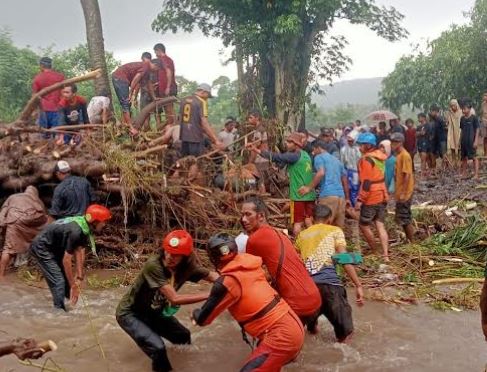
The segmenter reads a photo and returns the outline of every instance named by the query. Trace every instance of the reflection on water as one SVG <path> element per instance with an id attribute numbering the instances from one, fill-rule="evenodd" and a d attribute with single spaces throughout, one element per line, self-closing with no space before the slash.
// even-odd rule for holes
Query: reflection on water
<path id="1" fill-rule="evenodd" d="M 444 313 L 433 310 L 425 306 L 398 307 L 369 301 L 364 308 L 354 309 L 354 316 L 356 331 L 351 347 L 334 343 L 332 328 L 325 319 L 321 319 L 319 336 L 307 336 L 305 346 L 297 361 L 285 368 L 286 372 L 311 371 L 345 372 L 350 371 L 482 371 L 486 360 L 486 345 L 481 334 L 478 312 Z M 60 350 L 49 355 L 67 371 L 80 372 L 114 371 L 120 372 L 150 371 L 150 361 L 118 326 L 114 317 L 115 308 L 125 288 L 97 291 L 86 290 L 83 294 L 86 305 L 81 301 L 75 309 L 69 313 L 54 311 L 51 307 L 50 293 L 47 289 L 29 287 L 22 283 L 16 281 L 0 285 L 0 341 L 20 336 L 55 340 Z M 189 316 L 192 306 L 186 306 L 178 313 L 178 317 L 192 332 L 192 346 L 173 346 L 168 343 L 169 356 L 176 371 L 208 371 L 221 372 L 238 371 L 250 350 L 242 340 L 237 324 L 226 313 L 205 329 L 190 325 Z M 21 366 L 13 356 L 0 359 L 0 372 L 15 371 L 33 371 L 33 368 Z M 96 329 L 106 355 L 106 361 L 102 358 L 91 326 Z M 200 290 L 202 286 L 188 284 L 185 291 Z M 93 322 L 89 321 L 87 310 L 91 312 Z"/>

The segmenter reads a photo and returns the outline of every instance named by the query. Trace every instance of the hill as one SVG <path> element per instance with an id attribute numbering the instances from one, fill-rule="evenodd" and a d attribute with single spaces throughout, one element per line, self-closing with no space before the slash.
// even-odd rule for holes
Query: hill
<path id="1" fill-rule="evenodd" d="M 331 86 L 321 87 L 326 93 L 325 95 L 313 94 L 312 101 L 317 105 L 320 110 L 325 111 L 329 110 L 337 106 L 349 104 L 356 105 L 377 105 L 379 101 L 379 92 L 381 88 L 382 77 L 377 78 L 361 79 L 355 79 L 346 81 L 338 82 Z"/>

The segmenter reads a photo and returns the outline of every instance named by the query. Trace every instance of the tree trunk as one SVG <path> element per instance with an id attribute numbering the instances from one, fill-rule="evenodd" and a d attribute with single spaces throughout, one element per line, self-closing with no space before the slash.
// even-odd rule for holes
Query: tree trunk
<path id="1" fill-rule="evenodd" d="M 276 116 L 279 123 L 292 131 L 305 129 L 304 115 L 311 58 L 313 42 L 315 35 L 315 31 L 311 23 L 309 23 L 303 34 L 283 41 L 278 49 L 273 52 L 273 64 L 275 71 L 275 96 Z"/>
<path id="2" fill-rule="evenodd" d="M 97 95 L 108 94 L 108 96 L 111 100 L 111 93 L 106 62 L 102 24 L 98 0 L 80 0 L 84 15 L 86 27 L 87 42 L 88 46 L 90 61 L 92 69 L 101 69 L 102 71 L 101 77 L 95 80 L 95 94 Z"/>

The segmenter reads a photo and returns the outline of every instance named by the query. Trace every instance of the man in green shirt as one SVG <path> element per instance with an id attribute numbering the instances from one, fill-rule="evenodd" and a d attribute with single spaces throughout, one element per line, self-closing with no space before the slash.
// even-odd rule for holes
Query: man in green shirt
<path id="1" fill-rule="evenodd" d="M 196 303 L 207 299 L 210 293 L 184 294 L 176 293 L 183 285 L 187 281 L 197 282 L 201 280 L 214 281 L 218 278 L 218 274 L 205 269 L 200 263 L 193 251 L 193 241 L 191 235 L 184 230 L 174 230 L 163 239 L 163 249 L 159 254 L 148 259 L 141 272 L 120 302 L 116 311 L 116 317 L 119 324 L 123 329 L 152 360 L 153 371 L 163 372 L 172 370 L 162 337 L 175 344 L 191 344 L 191 332 L 179 322 L 174 315 L 178 310 L 180 305 Z"/>
<path id="2" fill-rule="evenodd" d="M 288 174 L 290 182 L 289 187 L 291 215 L 291 222 L 293 225 L 293 233 L 296 237 L 303 228 L 303 222 L 308 228 L 312 223 L 311 219 L 313 212 L 313 207 L 315 203 L 316 194 L 313 190 L 301 196 L 298 191 L 301 187 L 309 184 L 313 179 L 312 163 L 309 154 L 302 149 L 305 143 L 306 137 L 303 133 L 293 132 L 287 137 L 286 142 L 287 152 L 281 154 L 268 151 L 262 151 L 251 143 L 248 148 L 265 158 L 270 160 L 281 166 L 287 166 Z"/>

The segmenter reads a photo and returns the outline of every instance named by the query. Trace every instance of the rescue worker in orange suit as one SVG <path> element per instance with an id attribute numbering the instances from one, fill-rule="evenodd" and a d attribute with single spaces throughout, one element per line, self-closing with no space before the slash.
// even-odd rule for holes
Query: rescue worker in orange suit
<path id="1" fill-rule="evenodd" d="M 374 134 L 370 133 L 362 133 L 358 137 L 356 142 L 359 146 L 362 156 L 358 163 L 358 171 L 360 183 L 359 193 L 355 207 L 356 211 L 360 211 L 359 226 L 370 248 L 374 251 L 376 245 L 374 235 L 370 226 L 374 224 L 377 230 L 382 248 L 384 261 L 389 263 L 389 241 L 387 232 L 384 224 L 388 197 L 387 189 L 385 183 L 385 161 L 387 157 L 384 153 L 376 148 L 376 138 Z"/>
<path id="2" fill-rule="evenodd" d="M 193 240 L 190 234 L 184 230 L 174 230 L 165 236 L 162 246 L 163 250 L 156 255 L 148 259 L 140 273 L 117 307 L 116 314 L 117 321 L 122 328 L 152 360 L 152 370 L 158 372 L 172 371 L 172 367 L 167 355 L 165 346 L 162 338 L 165 338 L 174 344 L 191 344 L 191 332 L 174 317 L 180 305 L 191 304 L 206 300 L 209 294 L 205 292 L 192 294 L 178 294 L 177 292 L 186 281 L 196 282 L 203 280 L 214 282 L 218 277 L 217 273 L 211 272 L 202 266 L 193 250 Z"/>
<path id="3" fill-rule="evenodd" d="M 300 352 L 304 342 L 304 329 L 298 317 L 290 307 L 267 282 L 265 274 L 262 268 L 262 258 L 247 254 L 238 254 L 238 249 L 234 239 L 227 234 L 221 233 L 210 238 L 207 245 L 207 252 L 211 261 L 221 275 L 214 284 L 209 297 L 201 309 L 194 309 L 192 316 L 193 322 L 201 326 L 208 325 L 220 314 L 227 309 L 242 328 L 242 331 L 259 340 L 258 346 L 253 351 L 240 371 L 248 372 L 275 372 L 280 371 L 282 366 L 294 360 Z"/>
<path id="4" fill-rule="evenodd" d="M 264 202 L 258 197 L 252 197 L 244 201 L 241 208 L 241 223 L 249 238 L 246 245 L 246 253 L 261 257 L 263 262 L 266 267 L 271 278 L 271 283 L 274 288 L 300 318 L 304 324 L 315 317 L 321 306 L 321 299 L 319 291 L 316 285 L 310 277 L 294 246 L 287 236 L 270 226 L 266 221 L 267 208 Z"/>

